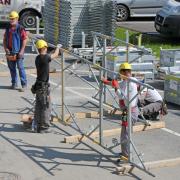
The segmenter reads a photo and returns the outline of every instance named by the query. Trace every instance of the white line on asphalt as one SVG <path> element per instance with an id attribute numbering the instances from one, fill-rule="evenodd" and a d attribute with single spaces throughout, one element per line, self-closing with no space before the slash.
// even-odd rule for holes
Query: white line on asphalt
<path id="1" fill-rule="evenodd" d="M 180 134 L 176 132 L 166 128 L 161 128 L 162 130 L 174 135 L 180 137 Z"/>
<path id="2" fill-rule="evenodd" d="M 7 63 L 0 61 L 0 65 L 1 64 L 5 66 L 7 66 Z"/>
<path id="3" fill-rule="evenodd" d="M 96 102 L 94 103 L 99 103 L 99 101 L 94 99 L 91 97 L 89 97 L 83 94 L 73 90 L 68 87 L 65 87 L 66 90 L 76 95 L 78 95 L 78 96 L 88 100 L 91 101 Z M 51 81 L 49 81 L 49 83 L 55 86 L 59 85 L 58 84 Z M 28 74 L 31 76 L 36 78 L 36 75 L 34 74 Z M 110 108 L 110 106 L 105 104 L 102 105 L 105 107 Z M 58 86 L 61 87 L 61 85 Z"/>
<path id="4" fill-rule="evenodd" d="M 89 97 L 81 93 L 78 93 L 78 92 L 71 89 L 67 87 L 65 89 L 70 92 L 72 92 L 72 93 L 77 95 L 83 98 L 87 99 L 96 103 L 98 103 L 100 102 L 96 100 L 91 97 Z M 55 86 L 58 86 L 58 84 L 51 81 L 49 81 L 49 83 Z M 30 75 L 30 76 L 35 78 L 38 77 L 34 74 L 27 74 Z M 0 62 L 0 64 L 2 64 L 6 66 L 7 66 L 7 63 L 3 62 Z M 109 106 L 105 104 L 104 105 L 104 106 L 109 108 L 111 106 Z M 60 84 L 59 87 L 61 86 Z"/>
<path id="5" fill-rule="evenodd" d="M 81 93 L 78 93 L 78 92 L 71 89 L 67 87 L 65 87 L 66 90 L 74 94 L 78 95 L 78 96 L 89 100 L 97 103 L 99 102 L 91 97 L 89 97 Z M 51 81 L 49 81 L 49 83 L 55 86 L 59 85 L 58 84 Z M 30 76 L 35 77 L 37 76 L 33 74 L 29 74 Z M 60 84 L 59 87 L 61 86 Z M 104 106 L 106 106 L 105 104 Z M 109 107 L 108 105 L 107 107 Z"/>
<path id="6" fill-rule="evenodd" d="M 73 89 L 86 90 L 94 90 L 95 88 L 82 87 L 68 87 L 66 88 Z"/>
<path id="7" fill-rule="evenodd" d="M 37 56 L 37 54 L 30 53 L 26 53 L 25 56 Z M 0 53 L 0 55 L 6 55 L 6 53 Z"/>

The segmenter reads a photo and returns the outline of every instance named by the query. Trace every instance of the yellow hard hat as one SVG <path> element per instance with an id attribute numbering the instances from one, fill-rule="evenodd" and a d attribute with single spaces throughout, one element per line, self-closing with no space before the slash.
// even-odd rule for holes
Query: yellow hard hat
<path id="1" fill-rule="evenodd" d="M 130 64 L 126 62 L 124 64 L 123 62 L 120 66 L 120 71 L 123 70 L 131 70 L 132 69 L 131 64 Z"/>
<path id="2" fill-rule="evenodd" d="M 15 11 L 11 11 L 9 15 L 9 19 L 12 19 L 19 18 L 19 14 Z"/>
<path id="3" fill-rule="evenodd" d="M 47 48 L 48 46 L 47 42 L 41 39 L 39 40 L 37 40 L 36 45 L 37 49 Z"/>

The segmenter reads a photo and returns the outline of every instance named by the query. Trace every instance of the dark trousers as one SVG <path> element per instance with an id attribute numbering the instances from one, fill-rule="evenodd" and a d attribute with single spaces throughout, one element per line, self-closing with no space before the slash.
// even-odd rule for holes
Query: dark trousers
<path id="1" fill-rule="evenodd" d="M 142 104 L 143 110 L 143 115 L 152 115 L 154 113 L 159 113 L 160 109 L 161 111 L 162 105 L 162 101 L 153 102 L 149 102 L 145 100 Z"/>
<path id="2" fill-rule="evenodd" d="M 36 95 L 35 112 L 34 118 L 35 120 L 35 124 L 37 125 L 37 129 L 41 128 L 42 127 L 49 127 L 50 125 L 51 108 L 49 107 L 51 107 L 50 96 L 50 90 L 48 90 L 48 93 L 37 92 Z"/>

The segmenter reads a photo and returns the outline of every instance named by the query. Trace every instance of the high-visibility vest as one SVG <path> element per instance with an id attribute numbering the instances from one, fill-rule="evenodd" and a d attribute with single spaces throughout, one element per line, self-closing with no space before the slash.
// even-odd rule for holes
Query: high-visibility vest
<path id="1" fill-rule="evenodd" d="M 22 45 L 21 34 L 21 30 L 25 29 L 20 25 L 18 24 L 17 23 L 15 31 L 11 31 L 11 29 L 9 26 L 6 30 L 6 45 L 8 49 L 9 45 L 9 33 L 12 33 L 12 48 L 11 53 L 14 54 L 19 53 L 20 50 Z"/>

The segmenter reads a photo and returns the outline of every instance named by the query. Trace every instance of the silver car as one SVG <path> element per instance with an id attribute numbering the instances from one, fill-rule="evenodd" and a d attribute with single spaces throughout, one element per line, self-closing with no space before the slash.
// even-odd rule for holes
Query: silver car
<path id="1" fill-rule="evenodd" d="M 169 1 L 167 0 L 116 0 L 117 8 L 117 21 L 125 21 L 130 17 L 155 17 L 157 12 L 158 11 Z"/>

